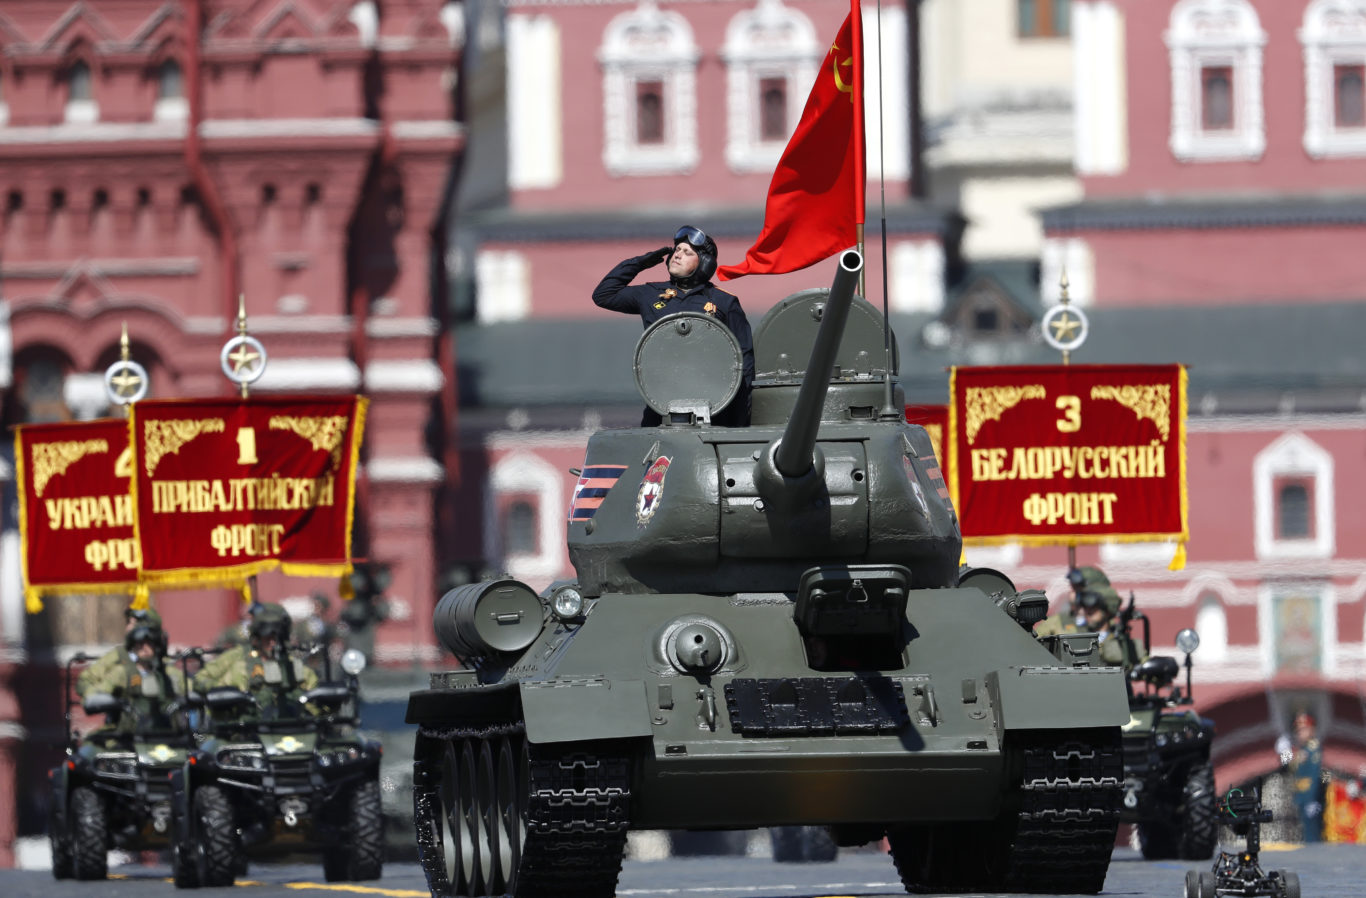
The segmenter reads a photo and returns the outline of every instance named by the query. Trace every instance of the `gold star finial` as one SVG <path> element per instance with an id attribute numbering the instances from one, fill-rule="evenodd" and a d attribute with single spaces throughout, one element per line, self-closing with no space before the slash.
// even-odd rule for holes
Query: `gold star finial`
<path id="1" fill-rule="evenodd" d="M 1072 339 L 1075 333 L 1080 328 L 1080 321 L 1064 311 L 1050 324 L 1057 341 L 1064 342 Z"/>
<path id="2" fill-rule="evenodd" d="M 235 374 L 241 373 L 244 369 L 249 373 L 254 369 L 253 363 L 260 358 L 260 354 L 252 350 L 249 344 L 241 342 L 227 358 L 233 363 L 233 370 Z"/>
<path id="3" fill-rule="evenodd" d="M 109 382 L 118 396 L 126 398 L 135 395 L 142 382 L 142 378 L 130 367 L 124 366 L 119 368 L 115 374 L 110 377 Z"/>

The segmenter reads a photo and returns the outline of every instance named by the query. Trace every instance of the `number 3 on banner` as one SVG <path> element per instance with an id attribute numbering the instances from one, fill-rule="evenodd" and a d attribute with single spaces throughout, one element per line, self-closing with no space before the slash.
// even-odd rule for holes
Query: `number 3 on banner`
<path id="1" fill-rule="evenodd" d="M 1073 395 L 1058 396 L 1055 404 L 1057 408 L 1062 410 L 1063 414 L 1062 418 L 1056 422 L 1057 429 L 1061 432 L 1068 433 L 1077 432 L 1080 428 L 1080 397 Z"/>
<path id="2" fill-rule="evenodd" d="M 250 427 L 243 427 L 238 429 L 237 440 L 239 447 L 239 454 L 238 463 L 244 465 L 252 465 L 258 462 L 254 429 Z"/>

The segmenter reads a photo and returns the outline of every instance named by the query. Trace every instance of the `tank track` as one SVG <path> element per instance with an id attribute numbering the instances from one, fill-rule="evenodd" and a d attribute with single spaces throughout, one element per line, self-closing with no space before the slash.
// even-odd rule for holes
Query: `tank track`
<path id="1" fill-rule="evenodd" d="M 629 829 L 630 763 L 623 754 L 604 751 L 602 745 L 576 744 L 572 746 L 527 746 L 529 783 L 522 784 L 525 834 L 519 848 L 516 873 L 508 891 L 496 893 L 511 898 L 611 898 L 615 893 Z M 473 728 L 420 726 L 415 754 L 413 799 L 419 858 L 433 896 L 457 895 L 447 877 L 441 841 L 440 762 L 447 742 L 468 739 L 479 740 L 511 737 L 524 746 L 524 726 L 520 723 Z M 496 894 L 480 890 L 480 898 Z"/>
<path id="2" fill-rule="evenodd" d="M 1118 730 L 1101 730 L 1085 733 L 1051 735 L 1044 733 L 1032 734 L 1023 748 L 1024 769 L 1018 821 L 1005 883 L 1007 890 L 1056 894 L 1099 893 L 1103 887 L 1114 846 L 1122 801 L 1123 762 Z"/>
<path id="3" fill-rule="evenodd" d="M 1117 831 L 1122 794 L 1122 757 L 1117 729 L 1077 731 L 1039 731 L 1013 735 L 1009 768 L 1019 775 L 1019 787 L 995 822 L 916 825 L 890 831 L 891 853 L 908 892 L 1017 892 L 1055 894 L 1097 894 L 1103 887 Z"/>

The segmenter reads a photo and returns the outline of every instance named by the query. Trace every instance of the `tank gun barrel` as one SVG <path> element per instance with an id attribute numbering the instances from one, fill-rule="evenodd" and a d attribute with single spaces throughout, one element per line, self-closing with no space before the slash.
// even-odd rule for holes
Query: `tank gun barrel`
<path id="1" fill-rule="evenodd" d="M 848 250 L 840 255 L 838 268 L 826 303 L 817 335 L 793 411 L 774 454 L 774 465 L 784 477 L 799 478 L 810 472 L 815 463 L 813 455 L 823 408 L 849 311 L 863 265 L 863 256 L 857 250 Z"/>

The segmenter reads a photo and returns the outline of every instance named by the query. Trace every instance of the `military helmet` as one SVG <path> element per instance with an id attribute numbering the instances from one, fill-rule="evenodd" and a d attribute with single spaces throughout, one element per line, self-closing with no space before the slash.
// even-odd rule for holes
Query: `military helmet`
<path id="1" fill-rule="evenodd" d="M 698 255 L 698 267 L 694 273 L 683 279 L 689 282 L 683 287 L 707 283 L 714 275 L 717 267 L 718 249 L 714 240 L 700 229 L 689 225 L 684 225 L 677 230 L 673 242 L 675 249 L 679 243 L 687 242 Z"/>
<path id="2" fill-rule="evenodd" d="M 156 623 L 148 622 L 139 622 L 125 634 L 125 649 L 131 653 L 136 646 L 144 642 L 152 643 L 159 657 L 165 654 L 167 649 L 167 637 L 158 619 Z"/>
<path id="3" fill-rule="evenodd" d="M 273 603 L 260 603 L 252 608 L 251 619 L 248 629 L 251 639 L 274 638 L 283 644 L 290 638 L 292 621 L 284 606 Z"/>
<path id="4" fill-rule="evenodd" d="M 1067 578 L 1070 585 L 1079 593 L 1087 588 L 1102 587 L 1107 587 L 1111 585 L 1107 575 L 1100 568 L 1093 566 L 1083 566 L 1078 568 L 1073 568 L 1068 571 Z"/>
<path id="5" fill-rule="evenodd" d="M 164 625 L 158 612 L 150 608 L 135 608 L 130 606 L 124 610 L 125 621 L 136 622 L 135 626 L 144 624 L 160 628 Z"/>
<path id="6" fill-rule="evenodd" d="M 1079 594 L 1079 603 L 1084 610 L 1089 611 L 1099 607 L 1105 610 L 1107 617 L 1111 617 L 1118 613 L 1122 604 L 1122 599 L 1116 590 L 1108 585 L 1095 585 L 1083 589 Z"/>

